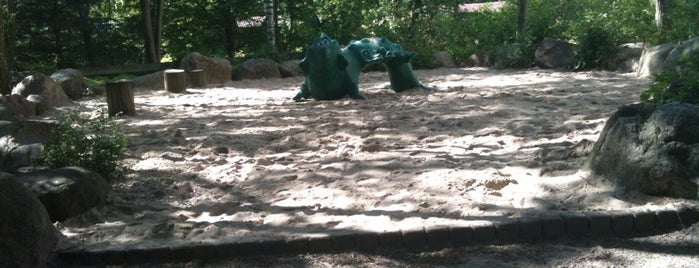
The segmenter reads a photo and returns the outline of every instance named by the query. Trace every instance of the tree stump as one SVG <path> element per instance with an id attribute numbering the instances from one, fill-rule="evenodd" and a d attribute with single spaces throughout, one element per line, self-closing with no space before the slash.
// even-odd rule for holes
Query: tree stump
<path id="1" fill-rule="evenodd" d="M 190 81 L 191 86 L 194 88 L 205 88 L 207 84 L 206 74 L 205 70 L 201 69 L 197 69 L 188 72 L 188 76 Z"/>
<path id="2" fill-rule="evenodd" d="M 135 116 L 136 114 L 134 99 L 133 83 L 129 80 L 119 80 L 106 83 L 106 94 L 108 106 L 108 112 L 110 116 L 114 116 L 120 113 L 131 116 Z"/>
<path id="3" fill-rule="evenodd" d="M 164 82 L 165 88 L 168 92 L 175 93 L 184 93 L 186 90 L 186 75 L 184 70 L 180 69 L 169 69 L 164 71 Z"/>

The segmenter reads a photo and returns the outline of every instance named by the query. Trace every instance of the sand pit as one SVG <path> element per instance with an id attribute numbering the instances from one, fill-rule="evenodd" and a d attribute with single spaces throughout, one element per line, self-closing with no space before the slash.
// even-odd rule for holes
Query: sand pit
<path id="1" fill-rule="evenodd" d="M 436 93 L 414 90 L 398 94 L 386 89 L 388 78 L 384 72 L 363 73 L 360 88 L 368 100 L 307 101 L 298 103 L 291 101 L 303 78 L 237 81 L 204 89 L 188 89 L 188 94 L 173 94 L 162 91 L 136 90 L 137 116 L 120 119 L 130 143 L 125 164 L 129 169 L 128 179 L 116 183 L 105 207 L 59 224 L 59 228 L 67 237 L 63 247 L 132 246 L 136 244 L 167 244 L 192 243 L 250 237 L 285 237 L 318 236 L 351 230 L 388 231 L 436 226 L 460 226 L 512 217 L 567 211 L 623 210 L 632 211 L 677 207 L 688 201 L 617 192 L 612 186 L 580 169 L 610 114 L 620 105 L 638 101 L 639 92 L 648 86 L 650 80 L 629 75 L 601 72 L 564 73 L 545 70 L 512 70 L 500 71 L 473 68 L 416 71 L 423 83 L 440 89 Z M 87 110 L 106 109 L 105 99 L 100 98 L 82 102 Z"/>

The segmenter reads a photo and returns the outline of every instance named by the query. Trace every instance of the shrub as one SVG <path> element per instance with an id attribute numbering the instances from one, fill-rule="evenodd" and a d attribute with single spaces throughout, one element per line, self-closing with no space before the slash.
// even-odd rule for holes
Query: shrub
<path id="1" fill-rule="evenodd" d="M 496 60 L 495 64 L 495 68 L 499 69 L 512 68 L 523 68 L 530 67 L 533 63 L 535 51 L 535 47 L 529 38 L 524 38 L 509 44 L 502 45 L 495 56 Z"/>
<path id="2" fill-rule="evenodd" d="M 42 148 L 42 158 L 47 167 L 56 168 L 70 166 L 78 166 L 90 169 L 110 180 L 121 176 L 122 171 L 118 161 L 122 156 L 127 143 L 127 138 L 120 133 L 118 124 L 114 119 L 103 116 L 91 119 L 83 117 L 76 113 L 72 113 L 58 117 L 58 125 L 52 133 L 52 141 Z"/>
<path id="3" fill-rule="evenodd" d="M 614 58 L 617 50 L 617 45 L 614 37 L 611 32 L 601 27 L 595 26 L 585 28 L 578 40 L 579 46 L 576 55 L 576 60 L 577 64 L 576 69 L 583 69 L 602 68 L 609 65 L 609 60 Z"/>
<path id="4" fill-rule="evenodd" d="M 642 101 L 657 103 L 661 103 L 672 100 L 699 105 L 699 57 L 693 56 L 683 56 L 677 63 L 677 68 L 659 73 L 652 76 L 653 81 L 649 89 L 642 91 L 640 97 Z"/>

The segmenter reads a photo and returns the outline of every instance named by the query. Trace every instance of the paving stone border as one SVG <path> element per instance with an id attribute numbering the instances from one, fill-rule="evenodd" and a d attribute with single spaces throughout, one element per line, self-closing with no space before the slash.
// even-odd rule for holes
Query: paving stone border
<path id="1" fill-rule="evenodd" d="M 126 249 L 68 249 L 55 253 L 60 262 L 68 264 L 115 264 L 161 263 L 207 259 L 229 259 L 246 256 L 313 253 L 324 253 L 354 251 L 370 252 L 379 249 L 403 249 L 418 251 L 472 245 L 520 243 L 577 238 L 587 236 L 610 236 L 627 237 L 657 234 L 681 229 L 699 222 L 699 207 L 691 208 L 686 207 L 676 210 L 668 210 L 633 212 L 614 211 L 608 212 L 567 213 L 513 218 L 502 221 L 476 224 L 472 226 L 456 226 L 420 228 L 399 231 L 385 232 L 350 231 L 324 236 L 284 238 L 285 237 L 247 238 L 234 241 L 223 241 L 211 243 L 153 247 L 139 246 Z"/>

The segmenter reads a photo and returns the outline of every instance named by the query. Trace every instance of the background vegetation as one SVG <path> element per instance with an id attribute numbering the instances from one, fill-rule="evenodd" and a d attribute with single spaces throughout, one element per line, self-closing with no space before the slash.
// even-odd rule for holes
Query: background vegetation
<path id="1" fill-rule="evenodd" d="M 671 2 L 656 0 L 506 0 L 504 8 L 465 12 L 463 5 L 467 3 L 493 1 L 439 0 L 216 0 L 194 1 L 176 0 L 0 0 L 0 26 L 10 80 L 16 81 L 33 72 L 50 73 L 59 68 L 76 68 L 178 60 L 194 50 L 206 55 L 230 58 L 234 63 L 248 57 L 271 57 L 277 60 L 297 59 L 315 35 L 324 32 L 344 43 L 361 37 L 384 36 L 419 54 L 413 63 L 418 67 L 431 67 L 431 55 L 436 51 L 448 51 L 459 62 L 479 50 L 506 59 L 505 67 L 525 67 L 529 65 L 536 46 L 544 37 L 558 38 L 589 47 L 588 53 L 580 55 L 581 67 L 590 68 L 595 66 L 608 48 L 626 42 L 648 42 L 653 44 L 684 40 L 697 36 L 699 30 L 696 21 L 699 10 L 699 0 L 674 0 L 667 10 L 666 23 L 661 27 L 655 24 L 653 2 Z M 274 2 L 275 45 L 266 45 L 265 24 L 265 2 Z M 518 34 L 518 7 L 521 2 L 528 2 L 526 31 Z"/>

